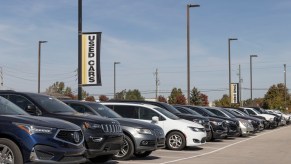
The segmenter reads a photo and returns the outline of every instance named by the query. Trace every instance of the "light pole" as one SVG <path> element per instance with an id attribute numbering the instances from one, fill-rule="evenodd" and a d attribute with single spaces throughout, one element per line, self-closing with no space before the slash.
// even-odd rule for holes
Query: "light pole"
<path id="1" fill-rule="evenodd" d="M 41 56 L 41 45 L 42 43 L 46 43 L 48 41 L 39 41 L 38 48 L 38 93 L 40 93 L 40 70 Z"/>
<path id="2" fill-rule="evenodd" d="M 284 101 L 285 110 L 287 110 L 287 104 L 286 100 L 287 94 L 286 79 L 286 64 L 284 64 L 284 97 L 285 103 Z"/>
<path id="3" fill-rule="evenodd" d="M 200 7 L 200 5 L 197 5 L 187 4 L 187 103 L 190 104 L 190 27 L 189 12 L 189 8 L 194 7 Z"/>
<path id="4" fill-rule="evenodd" d="M 250 94 L 251 98 L 250 98 L 252 102 L 252 58 L 255 57 L 259 57 L 256 55 L 250 55 Z"/>
<path id="5" fill-rule="evenodd" d="M 228 38 L 228 56 L 229 70 L 229 103 L 231 106 L 231 62 L 230 47 L 230 42 L 234 40 L 239 40 L 236 38 Z"/>
<path id="6" fill-rule="evenodd" d="M 116 99 L 116 64 L 120 64 L 120 62 L 114 62 L 114 99 Z"/>

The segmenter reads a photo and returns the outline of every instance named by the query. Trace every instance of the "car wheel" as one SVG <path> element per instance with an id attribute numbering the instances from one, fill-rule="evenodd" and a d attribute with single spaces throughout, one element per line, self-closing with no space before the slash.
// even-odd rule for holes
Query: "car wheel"
<path id="1" fill-rule="evenodd" d="M 143 158 L 148 156 L 153 152 L 151 151 L 146 151 L 142 152 L 134 153 L 134 157 L 135 156 L 139 158 Z"/>
<path id="2" fill-rule="evenodd" d="M 167 148 L 171 150 L 180 150 L 184 149 L 184 148 L 186 145 L 186 140 L 184 136 L 181 132 L 171 132 L 171 133 L 167 135 L 166 144 Z"/>
<path id="3" fill-rule="evenodd" d="M 118 153 L 113 156 L 113 159 L 118 160 L 126 160 L 130 158 L 131 158 L 132 154 L 133 156 L 134 149 L 134 145 L 131 139 L 126 135 L 124 137 L 124 141 L 123 145 L 121 149 Z"/>
<path id="4" fill-rule="evenodd" d="M 23 164 L 23 159 L 22 154 L 18 146 L 12 141 L 8 139 L 4 138 L 0 138 L 0 163 L 6 163 Z"/>
<path id="5" fill-rule="evenodd" d="M 94 158 L 89 158 L 90 161 L 94 163 L 103 163 L 108 161 L 112 159 L 113 157 L 113 156 L 111 153 L 110 155 L 106 155 L 98 156 Z"/>

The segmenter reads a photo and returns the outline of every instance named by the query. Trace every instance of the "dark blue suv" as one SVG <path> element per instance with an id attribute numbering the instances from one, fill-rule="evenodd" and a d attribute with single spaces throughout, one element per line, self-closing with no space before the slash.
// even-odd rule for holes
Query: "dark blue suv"
<path id="1" fill-rule="evenodd" d="M 51 118 L 30 116 L 30 115 L 17 106 L 0 96 L 0 163 L 12 163 L 16 164 L 31 163 L 80 163 L 87 161 L 84 155 L 85 150 L 84 143 L 84 136 L 79 126 L 69 122 L 58 119 Z"/>

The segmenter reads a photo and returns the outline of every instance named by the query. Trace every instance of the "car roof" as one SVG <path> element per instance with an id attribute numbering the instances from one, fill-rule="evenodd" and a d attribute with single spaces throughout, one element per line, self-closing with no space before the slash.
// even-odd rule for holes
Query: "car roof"
<path id="1" fill-rule="evenodd" d="M 149 104 L 137 103 L 132 102 L 134 103 L 128 102 L 102 102 L 100 103 L 104 105 L 108 104 L 109 106 L 109 104 L 114 105 L 125 105 L 134 106 L 138 106 L 152 108 L 157 108 L 158 106 L 153 105 Z"/>

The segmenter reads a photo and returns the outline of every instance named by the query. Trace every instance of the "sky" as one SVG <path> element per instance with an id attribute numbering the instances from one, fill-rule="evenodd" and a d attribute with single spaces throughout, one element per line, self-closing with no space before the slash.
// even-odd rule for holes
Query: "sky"
<path id="1" fill-rule="evenodd" d="M 282 64 L 286 64 L 286 70 L 287 89 L 291 84 L 289 78 L 291 62 L 291 1 L 287 0 L 243 0 L 140 0 L 83 0 L 83 32 L 102 32 L 101 47 L 101 74 L 102 86 L 82 87 L 91 95 L 106 95 L 112 99 L 114 89 L 114 62 L 120 62 L 116 67 L 116 91 L 138 89 L 145 98 L 155 98 L 156 80 L 155 71 L 158 70 L 159 88 L 159 94 L 167 98 L 174 87 L 181 88 L 185 96 L 187 95 L 187 55 L 186 8 L 187 4 L 199 4 L 200 7 L 190 8 L 190 88 L 196 87 L 200 91 L 208 96 L 210 102 L 221 98 L 223 94 L 228 94 L 229 73 L 228 68 L 228 38 L 239 38 L 231 43 L 231 78 L 233 83 L 238 83 L 239 64 L 241 66 L 242 88 L 242 100 L 250 99 L 250 55 L 258 55 L 257 59 L 252 57 L 252 76 L 253 98 L 259 98 L 264 96 L 270 86 L 280 83 L 284 83 L 284 68 Z M 0 85 L 0 89 L 11 89 L 19 91 L 37 92 L 38 84 L 38 41 L 42 40 L 49 41 L 41 45 L 41 72 L 40 89 L 42 93 L 54 83 L 61 80 L 77 94 L 78 24 L 78 0 L 2 0 L 0 7 L 0 70 L 2 67 L 3 86 Z"/>

